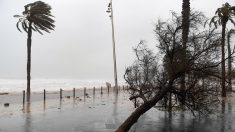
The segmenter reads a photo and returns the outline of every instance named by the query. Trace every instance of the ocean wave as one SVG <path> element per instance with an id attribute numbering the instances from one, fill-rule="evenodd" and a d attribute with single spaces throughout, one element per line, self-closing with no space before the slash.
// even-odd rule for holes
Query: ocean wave
<path id="1" fill-rule="evenodd" d="M 90 88 L 97 87 L 106 86 L 106 82 L 110 82 L 113 86 L 113 81 L 107 80 L 86 80 L 68 79 L 32 79 L 31 82 L 31 91 L 34 92 L 40 92 L 44 90 L 45 89 L 48 91 L 57 91 L 61 88 L 64 90 L 71 90 L 74 88 L 78 89 L 81 88 L 85 88 L 83 87 Z M 0 79 L 0 92 L 20 92 L 24 90 L 26 90 L 27 83 L 26 79 Z M 120 85 L 122 85 L 125 83 L 123 82 L 119 82 Z"/>

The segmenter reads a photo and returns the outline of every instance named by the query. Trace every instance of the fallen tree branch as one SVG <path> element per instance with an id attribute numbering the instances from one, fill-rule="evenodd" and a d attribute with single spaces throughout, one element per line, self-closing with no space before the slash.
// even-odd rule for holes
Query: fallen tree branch
<path id="1" fill-rule="evenodd" d="M 125 120 L 116 131 L 117 132 L 127 132 L 131 127 L 134 123 L 136 123 L 140 116 L 143 115 L 143 114 L 154 106 L 155 106 L 157 102 L 161 100 L 172 87 L 173 81 L 173 80 L 169 82 L 168 86 L 164 88 L 150 100 L 146 102 L 140 106 Z"/>

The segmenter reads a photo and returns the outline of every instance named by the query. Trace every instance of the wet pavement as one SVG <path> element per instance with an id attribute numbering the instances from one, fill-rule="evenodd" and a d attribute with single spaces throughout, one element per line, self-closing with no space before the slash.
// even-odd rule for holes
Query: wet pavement
<path id="1" fill-rule="evenodd" d="M 0 132 L 113 132 L 135 109 L 132 102 L 129 101 L 126 93 L 121 92 L 117 98 L 115 97 L 113 93 L 107 94 L 107 92 L 101 95 L 99 91 L 93 97 L 92 91 L 88 91 L 90 97 L 84 99 L 80 93 L 79 98 L 75 99 L 71 98 L 63 98 L 61 101 L 59 98 L 49 99 L 46 102 L 38 100 L 35 101 L 30 104 L 23 105 L 18 102 L 7 107 L 0 106 Z M 171 116 L 166 112 L 160 111 L 154 108 L 149 111 L 142 116 L 140 118 L 136 124 L 131 128 L 130 132 L 235 132 L 235 106 L 233 98 L 222 103 L 223 109 L 221 108 L 214 116 L 206 117 L 194 118 L 191 114 L 178 112 L 173 112 Z M 64 97 L 73 94 L 69 93 L 64 94 Z"/>

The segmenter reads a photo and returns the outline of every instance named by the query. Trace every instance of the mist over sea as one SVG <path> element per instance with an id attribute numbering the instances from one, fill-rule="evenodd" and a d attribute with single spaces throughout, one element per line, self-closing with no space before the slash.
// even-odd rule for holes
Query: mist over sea
<path id="1" fill-rule="evenodd" d="M 72 90 L 73 88 L 80 89 L 85 87 L 88 88 L 99 87 L 104 86 L 102 87 L 106 86 L 106 82 L 110 82 L 112 85 L 113 87 L 113 81 L 109 80 L 88 80 L 70 79 L 31 79 L 31 91 L 34 92 L 42 92 L 44 88 L 47 91 L 57 91 L 61 88 L 64 90 Z M 26 79 L 0 79 L 0 92 L 21 92 L 24 90 L 26 90 L 27 83 Z M 125 83 L 123 82 L 119 82 L 119 85 L 123 85 Z"/>

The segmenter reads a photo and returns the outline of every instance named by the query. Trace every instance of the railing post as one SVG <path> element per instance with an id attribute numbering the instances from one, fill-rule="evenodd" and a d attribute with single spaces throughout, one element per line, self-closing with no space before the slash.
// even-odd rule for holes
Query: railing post
<path id="1" fill-rule="evenodd" d="M 101 95 L 103 94 L 103 90 L 102 89 L 103 89 L 101 85 Z"/>
<path id="2" fill-rule="evenodd" d="M 44 102 L 46 99 L 46 90 L 44 88 Z"/>
<path id="3" fill-rule="evenodd" d="M 23 90 L 23 106 L 25 103 L 25 90 Z"/>
<path id="4" fill-rule="evenodd" d="M 84 99 L 86 96 L 86 87 L 84 87 Z"/>
<path id="5" fill-rule="evenodd" d="M 93 95 L 95 95 L 95 87 L 93 87 Z"/>
<path id="6" fill-rule="evenodd" d="M 60 99 L 62 99 L 62 89 L 60 89 Z"/>
<path id="7" fill-rule="evenodd" d="M 75 88 L 73 88 L 73 98 L 75 98 Z"/>

